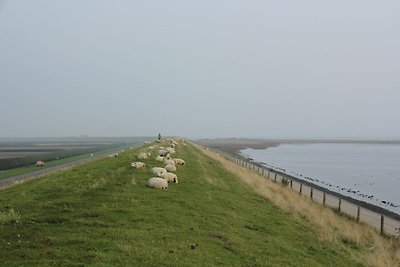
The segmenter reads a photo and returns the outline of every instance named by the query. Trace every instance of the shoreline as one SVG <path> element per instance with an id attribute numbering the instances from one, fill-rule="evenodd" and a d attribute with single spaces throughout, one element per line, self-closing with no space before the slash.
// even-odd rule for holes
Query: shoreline
<path id="1" fill-rule="evenodd" d="M 282 144 L 315 144 L 319 143 L 344 144 L 375 144 L 400 145 L 400 141 L 394 140 L 389 141 L 373 140 L 304 140 L 264 140 L 242 139 L 217 139 L 215 140 L 203 140 L 200 144 L 229 154 L 260 167 L 273 170 L 269 166 L 263 164 L 257 160 L 251 158 L 251 156 L 242 154 L 241 151 L 247 148 L 258 150 L 264 150 L 271 147 L 275 147 Z M 319 190 L 336 196 L 352 202 L 375 212 L 384 214 L 395 219 L 400 220 L 400 212 L 395 211 L 385 205 L 380 205 L 347 195 L 332 189 L 333 188 L 325 187 L 318 183 L 314 183 L 303 178 L 294 176 L 278 169 L 273 168 L 274 171 L 285 177 L 298 181 L 310 186 L 314 187 Z M 397 203 L 387 202 L 388 205 Z"/>
<path id="2" fill-rule="evenodd" d="M 351 139 L 259 139 L 237 138 L 218 138 L 214 139 L 203 139 L 195 140 L 198 144 L 233 154 L 237 156 L 241 157 L 240 152 L 242 150 L 248 148 L 259 150 L 264 150 L 271 147 L 275 147 L 284 144 L 316 144 L 321 143 L 344 144 L 379 144 L 396 145 L 400 145 L 400 140 L 396 139 L 390 140 L 379 140 L 367 139 L 363 140 Z"/>

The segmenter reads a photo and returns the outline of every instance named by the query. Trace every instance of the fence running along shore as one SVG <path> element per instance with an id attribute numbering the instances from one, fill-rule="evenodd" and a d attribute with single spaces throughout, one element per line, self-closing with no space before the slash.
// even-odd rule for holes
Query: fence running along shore
<path id="1" fill-rule="evenodd" d="M 294 191 L 309 198 L 313 201 L 326 207 L 330 207 L 338 212 L 354 218 L 358 222 L 362 222 L 370 225 L 377 229 L 381 234 L 399 236 L 400 234 L 400 215 L 378 206 L 343 195 L 339 193 L 292 176 L 274 169 L 267 167 L 260 163 L 252 162 L 241 157 L 237 157 L 219 150 L 212 149 L 207 147 L 201 146 L 203 148 L 217 153 L 226 159 L 251 170 L 266 178 L 289 187 Z"/>

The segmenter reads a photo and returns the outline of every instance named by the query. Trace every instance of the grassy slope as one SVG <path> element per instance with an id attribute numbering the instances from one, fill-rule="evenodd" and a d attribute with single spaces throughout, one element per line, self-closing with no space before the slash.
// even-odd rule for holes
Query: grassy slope
<path id="1" fill-rule="evenodd" d="M 153 160 L 147 161 L 148 168 L 134 173 L 130 167 L 130 163 L 139 150 L 123 153 L 119 158 L 101 160 L 66 171 L 50 175 L 40 179 L 0 191 L 0 211 L 4 215 L 0 221 L 0 264 L 15 265 L 94 265 L 98 266 L 123 265 L 181 265 L 206 265 L 243 266 L 256 265 L 289 266 L 360 266 L 351 256 L 352 246 L 336 246 L 320 241 L 313 227 L 303 218 L 289 215 L 258 195 L 224 170 L 220 164 L 189 146 L 181 146 L 176 156 L 186 159 L 187 166 L 178 168 L 179 184 L 171 184 L 167 191 L 148 189 L 143 185 L 150 176 L 147 169 L 158 164 Z M 21 216 L 16 223 L 4 214 L 13 209 Z"/>
<path id="2" fill-rule="evenodd" d="M 0 179 L 3 179 L 11 177 L 44 169 L 57 166 L 68 163 L 91 157 L 91 154 L 96 155 L 118 150 L 120 149 L 113 147 L 115 148 L 109 149 L 96 151 L 91 153 L 86 153 L 61 159 L 57 160 L 54 160 L 46 162 L 45 166 L 41 167 L 36 167 L 35 165 L 22 167 L 17 168 L 8 170 L 5 171 L 0 173 Z"/>

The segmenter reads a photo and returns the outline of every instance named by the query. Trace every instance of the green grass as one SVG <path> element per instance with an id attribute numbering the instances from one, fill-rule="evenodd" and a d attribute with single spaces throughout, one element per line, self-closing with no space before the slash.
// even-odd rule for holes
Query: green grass
<path id="1" fill-rule="evenodd" d="M 90 154 L 96 155 L 105 153 L 118 150 L 118 149 L 114 147 L 115 148 L 109 149 L 96 151 L 91 153 L 86 153 L 61 159 L 57 160 L 49 161 L 45 163 L 45 166 L 37 167 L 35 165 L 29 166 L 21 167 L 0 172 L 0 180 L 18 175 L 24 174 L 48 168 L 53 167 L 72 162 L 91 157 Z"/>
<path id="2" fill-rule="evenodd" d="M 100 266 L 318 266 L 361 266 L 351 255 L 357 248 L 349 244 L 338 245 L 322 242 L 310 223 L 303 218 L 290 215 L 256 194 L 223 168 L 219 163 L 206 156 L 191 146 L 179 146 L 176 157 L 185 159 L 187 166 L 178 167 L 179 184 L 170 184 L 168 190 L 147 189 L 144 184 L 150 176 L 149 167 L 159 166 L 155 160 L 146 160 L 147 169 L 132 171 L 130 164 L 140 149 L 123 153 L 117 158 L 100 160 L 0 191 L 0 265 L 15 266 L 81 266 L 85 265 Z"/>

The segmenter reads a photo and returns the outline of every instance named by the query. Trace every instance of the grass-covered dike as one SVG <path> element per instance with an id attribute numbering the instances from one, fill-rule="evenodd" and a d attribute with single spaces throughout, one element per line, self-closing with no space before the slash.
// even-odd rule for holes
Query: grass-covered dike
<path id="1" fill-rule="evenodd" d="M 150 168 L 163 165 L 156 161 L 154 151 L 150 160 L 145 160 L 147 168 L 134 171 L 130 165 L 140 151 L 146 151 L 143 147 L 123 153 L 117 158 L 107 158 L 51 175 L 0 191 L 0 266 L 88 266 L 250 266 L 365 266 L 365 262 L 357 256 L 362 248 L 352 241 L 334 242 L 321 238 L 321 234 L 306 216 L 298 216 L 261 196 L 234 174 L 230 172 L 218 161 L 208 156 L 188 142 L 186 145 L 179 144 L 173 157 L 185 159 L 187 165 L 178 167 L 179 184 L 170 184 L 167 190 L 152 189 L 145 187 L 146 180 L 151 177 Z"/>

